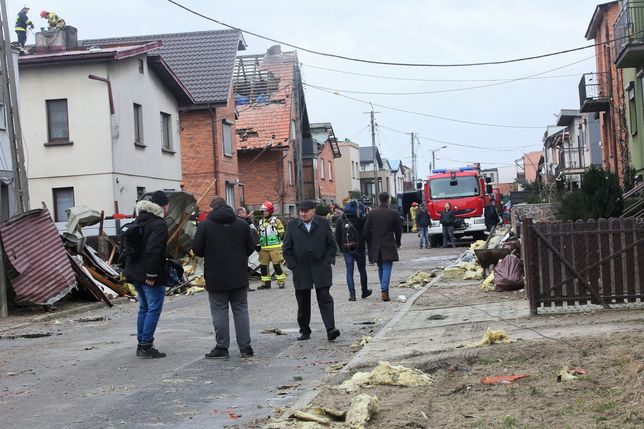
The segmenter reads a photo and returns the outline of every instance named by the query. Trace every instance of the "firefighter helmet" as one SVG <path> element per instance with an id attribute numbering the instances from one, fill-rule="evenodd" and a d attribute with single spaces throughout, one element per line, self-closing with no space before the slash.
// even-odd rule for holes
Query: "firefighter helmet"
<path id="1" fill-rule="evenodd" d="M 42 18 L 46 18 L 48 16 L 49 12 L 45 10 L 42 10 L 40 13 L 40 17 Z"/>
<path id="2" fill-rule="evenodd" d="M 271 202 L 267 201 L 262 204 L 261 210 L 265 210 L 269 212 L 269 213 L 273 213 L 274 209 L 273 205 Z"/>

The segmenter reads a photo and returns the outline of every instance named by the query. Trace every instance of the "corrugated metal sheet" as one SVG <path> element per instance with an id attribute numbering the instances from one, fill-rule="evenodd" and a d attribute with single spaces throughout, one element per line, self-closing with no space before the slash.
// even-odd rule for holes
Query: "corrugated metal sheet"
<path id="1" fill-rule="evenodd" d="M 32 210 L 0 224 L 0 235 L 8 261 L 13 269 L 9 273 L 9 279 L 16 295 L 15 299 L 16 303 L 29 304 L 50 305 L 62 298 L 76 285 L 76 280 L 61 239 L 47 208 Z"/>

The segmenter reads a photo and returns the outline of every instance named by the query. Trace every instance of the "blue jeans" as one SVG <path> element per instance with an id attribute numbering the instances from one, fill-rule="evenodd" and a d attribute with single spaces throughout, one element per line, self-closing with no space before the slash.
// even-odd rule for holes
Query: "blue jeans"
<path id="1" fill-rule="evenodd" d="M 354 274 L 354 261 L 356 262 L 360 276 L 361 287 L 363 292 L 368 289 L 367 283 L 366 260 L 366 255 L 364 251 L 358 251 L 354 253 L 343 252 L 346 268 L 346 277 L 348 288 L 351 295 L 355 294 L 355 285 L 353 276 Z"/>
<path id="2" fill-rule="evenodd" d="M 381 292 L 388 292 L 393 263 L 392 261 L 386 261 L 378 260 L 377 264 L 378 266 L 378 270 L 380 282 Z"/>
<path id="3" fill-rule="evenodd" d="M 430 244 L 428 238 L 428 226 L 421 226 L 420 229 L 419 234 L 420 238 L 420 242 L 419 244 L 420 248 L 425 247 L 429 248 Z"/>
<path id="4" fill-rule="evenodd" d="M 139 344 L 148 344 L 154 342 L 154 334 L 162 309 L 165 296 L 165 285 L 161 285 L 149 286 L 144 283 L 134 282 L 134 285 L 137 292 L 139 304 L 139 308 L 137 320 L 137 337 Z"/>

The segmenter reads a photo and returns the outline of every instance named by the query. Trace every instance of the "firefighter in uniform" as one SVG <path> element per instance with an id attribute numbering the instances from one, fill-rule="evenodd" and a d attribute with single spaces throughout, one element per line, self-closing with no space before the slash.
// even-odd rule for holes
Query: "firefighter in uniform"
<path id="1" fill-rule="evenodd" d="M 416 215 L 418 211 L 418 203 L 413 201 L 412 205 L 409 210 L 411 219 L 412 227 L 412 232 L 418 232 L 418 230 L 416 220 Z"/>
<path id="2" fill-rule="evenodd" d="M 34 25 L 28 17 L 27 14 L 30 9 L 27 5 L 23 5 L 25 6 L 21 9 L 16 18 L 15 31 L 18 37 L 18 42 L 21 49 L 21 53 L 24 53 L 24 48 L 27 38 L 27 27 L 34 28 Z"/>
<path id="3" fill-rule="evenodd" d="M 267 289 L 271 288 L 271 276 L 269 270 L 269 264 L 272 262 L 276 280 L 279 288 L 284 288 L 285 284 L 286 276 L 282 268 L 283 257 L 282 250 L 282 239 L 284 235 L 284 227 L 280 219 L 273 215 L 274 210 L 272 202 L 264 202 L 262 206 L 263 216 L 259 223 L 258 227 L 260 251 L 259 256 L 260 269 L 262 285 L 257 289 Z"/>

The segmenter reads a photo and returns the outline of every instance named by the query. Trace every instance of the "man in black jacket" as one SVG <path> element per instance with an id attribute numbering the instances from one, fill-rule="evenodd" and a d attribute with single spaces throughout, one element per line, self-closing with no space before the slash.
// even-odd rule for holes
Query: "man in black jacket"
<path id="1" fill-rule="evenodd" d="M 366 298 L 372 294 L 372 290 L 368 288 L 368 284 L 366 268 L 366 260 L 365 243 L 363 231 L 364 227 L 364 220 L 358 215 L 358 201 L 350 201 L 345 205 L 343 214 L 337 219 L 335 227 L 335 239 L 344 257 L 346 268 L 346 278 L 349 291 L 349 301 L 356 301 L 355 283 L 353 278 L 354 268 L 354 260 L 357 265 L 360 276 L 361 286 L 362 292 L 361 297 Z"/>
<path id="2" fill-rule="evenodd" d="M 334 311 L 334 302 L 329 290 L 332 284 L 332 266 L 335 262 L 337 248 L 328 219 L 315 214 L 315 203 L 311 201 L 304 201 L 299 204 L 299 219 L 292 219 L 287 226 L 283 243 L 283 255 L 288 268 L 293 272 L 293 280 L 298 306 L 298 313 L 297 318 L 300 334 L 297 340 L 310 340 L 311 289 L 315 287 L 318 304 L 323 322 L 326 328 L 328 341 L 333 341 L 340 335 L 340 331 L 335 328 Z"/>
<path id="3" fill-rule="evenodd" d="M 456 214 L 455 210 L 451 208 L 451 203 L 446 202 L 444 207 L 444 211 L 440 213 L 440 222 L 442 226 L 443 238 L 443 243 L 442 248 L 447 248 L 449 243 L 454 248 L 456 247 L 454 233 L 453 233 L 456 220 Z"/>
<path id="4" fill-rule="evenodd" d="M 136 221 L 143 231 L 140 246 L 143 250 L 141 255 L 128 260 L 125 266 L 125 275 L 134 283 L 139 303 L 139 308 L 137 320 L 137 333 L 138 345 L 136 355 L 142 358 L 162 358 L 167 355 L 153 348 L 154 334 L 162 310 L 165 294 L 165 288 L 168 278 L 166 262 L 166 255 L 168 235 L 168 229 L 164 217 L 168 214 L 169 200 L 163 191 L 158 191 L 153 193 L 150 200 L 140 200 L 136 206 Z"/>
<path id="5" fill-rule="evenodd" d="M 192 248 L 195 255 L 204 257 L 204 276 L 209 299 L 212 318 L 215 331 L 216 345 L 210 352 L 205 354 L 206 358 L 225 359 L 229 357 L 228 348 L 230 343 L 229 322 L 229 305 L 232 309 L 237 343 L 242 357 L 250 357 L 254 355 L 251 343 L 247 293 L 249 285 L 248 274 L 248 258 L 255 249 L 256 241 L 247 222 L 239 217 L 223 198 L 215 197 L 210 204 L 212 210 L 205 221 L 200 224 L 194 238 Z"/>
<path id="6" fill-rule="evenodd" d="M 423 246 L 428 249 L 430 248 L 430 245 L 428 237 L 428 228 L 431 224 L 431 219 L 429 215 L 425 206 L 421 205 L 416 215 L 416 225 L 418 226 L 419 232 L 420 241 L 419 246 L 422 250 Z"/>
<path id="7" fill-rule="evenodd" d="M 485 207 L 484 212 L 484 219 L 487 231 L 489 232 L 495 226 L 499 223 L 500 219 L 496 206 L 495 196 L 492 195 L 487 206 Z"/>

